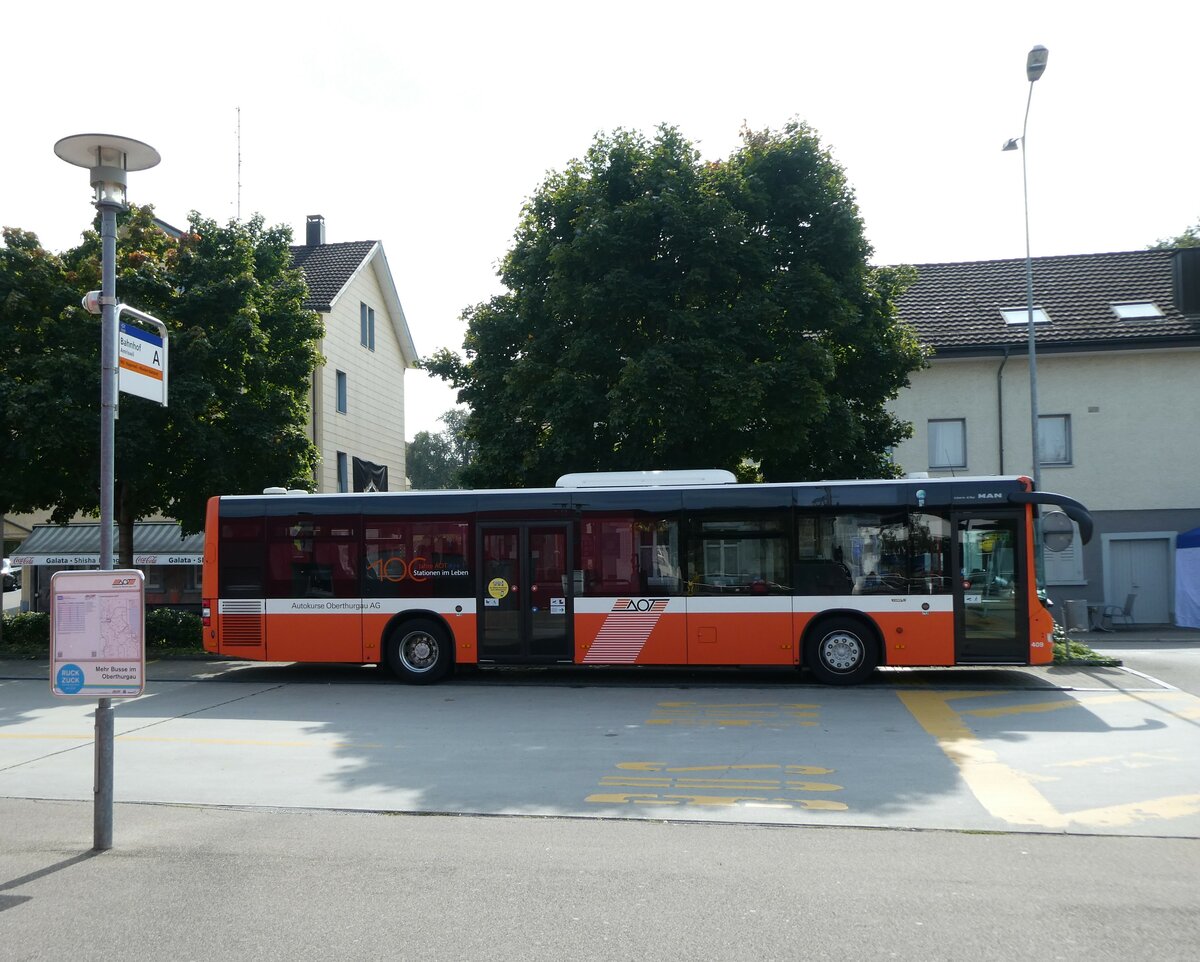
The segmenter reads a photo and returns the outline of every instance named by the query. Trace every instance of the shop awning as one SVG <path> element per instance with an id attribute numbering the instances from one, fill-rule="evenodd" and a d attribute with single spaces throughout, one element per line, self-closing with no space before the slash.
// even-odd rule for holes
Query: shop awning
<path id="1" fill-rule="evenodd" d="M 12 566 L 99 566 L 100 524 L 86 524 L 34 525 L 32 532 L 10 556 Z M 203 557 L 203 533 L 182 537 L 179 524 L 167 522 L 141 522 L 134 525 L 134 566 L 200 565 Z M 114 564 L 118 540 L 117 530 L 114 526 L 113 542 Z"/>

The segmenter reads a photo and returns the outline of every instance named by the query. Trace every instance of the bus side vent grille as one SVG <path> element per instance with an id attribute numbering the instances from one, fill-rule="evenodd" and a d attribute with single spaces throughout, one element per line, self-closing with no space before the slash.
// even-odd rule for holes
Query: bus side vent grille
<path id="1" fill-rule="evenodd" d="M 227 615 L 222 618 L 221 625 L 221 641 L 222 647 L 257 647 L 262 645 L 262 617 L 255 615 Z"/>
<path id="2" fill-rule="evenodd" d="M 220 599 L 219 604 L 219 612 L 221 616 L 221 647 L 226 648 L 237 648 L 260 647 L 263 643 L 263 616 L 265 612 L 265 601 L 261 599 Z"/>
<path id="3" fill-rule="evenodd" d="M 249 599 L 245 600 L 235 599 L 220 599 L 219 604 L 219 615 L 248 615 L 252 614 L 257 615 L 265 614 L 265 601 L 261 599 Z"/>

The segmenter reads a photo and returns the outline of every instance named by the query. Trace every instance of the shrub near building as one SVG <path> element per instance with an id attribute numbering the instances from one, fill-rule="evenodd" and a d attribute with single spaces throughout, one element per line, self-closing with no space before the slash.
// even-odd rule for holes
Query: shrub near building
<path id="1" fill-rule="evenodd" d="M 145 624 L 146 653 L 148 657 L 202 655 L 202 622 L 198 615 L 167 608 L 159 608 L 146 611 Z M 4 617 L 0 657 L 36 658 L 49 656 L 50 617 L 46 612 L 26 612 Z"/>

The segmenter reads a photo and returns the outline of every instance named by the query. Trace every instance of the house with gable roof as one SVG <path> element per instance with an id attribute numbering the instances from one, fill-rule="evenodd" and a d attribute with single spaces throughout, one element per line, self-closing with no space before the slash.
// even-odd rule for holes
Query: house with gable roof
<path id="1" fill-rule="evenodd" d="M 324 217 L 310 214 L 306 223 L 305 244 L 291 247 L 293 265 L 303 271 L 310 292 L 304 306 L 321 313 L 326 332 L 320 347 L 326 363 L 314 373 L 310 410 L 311 436 L 321 456 L 316 479 L 316 491 L 404 490 L 407 486 L 404 432 L 404 371 L 416 366 L 418 358 L 384 251 L 380 241 L 326 243 Z"/>
<path id="2" fill-rule="evenodd" d="M 1091 542 L 1080 550 L 1045 554 L 1046 589 L 1057 606 L 1070 599 L 1121 606 L 1133 594 L 1132 621 L 1144 624 L 1174 624 L 1175 535 L 1200 526 L 1200 248 L 1039 257 L 1033 260 L 1041 487 L 1079 499 L 1092 511 L 1097 526 Z M 1007 260 L 916 265 L 917 280 L 899 301 L 899 314 L 934 352 L 926 369 L 915 373 L 891 410 L 913 424 L 914 436 L 897 447 L 893 456 L 906 473 L 928 472 L 930 476 L 1014 474 L 1033 476 L 1025 258 Z"/>
<path id="3" fill-rule="evenodd" d="M 305 244 L 291 247 L 293 265 L 303 270 L 310 293 L 304 306 L 321 314 L 326 329 L 320 348 L 326 363 L 314 372 L 310 401 L 310 433 L 322 457 L 315 480 L 317 491 L 407 489 L 404 432 L 404 371 L 416 365 L 417 355 L 381 242 L 375 240 L 325 244 L 324 219 L 315 214 L 307 218 Z M 57 569 L 98 565 L 99 525 L 83 518 L 67 526 L 48 525 L 45 512 L 5 519 L 0 531 L 15 548 L 13 563 L 26 570 L 24 603 L 35 611 L 46 609 L 51 574 Z M 198 608 L 200 601 L 200 566 L 202 535 L 181 536 L 178 524 L 165 519 L 147 519 L 134 525 L 134 562 L 147 572 L 146 598 L 149 604 Z"/>

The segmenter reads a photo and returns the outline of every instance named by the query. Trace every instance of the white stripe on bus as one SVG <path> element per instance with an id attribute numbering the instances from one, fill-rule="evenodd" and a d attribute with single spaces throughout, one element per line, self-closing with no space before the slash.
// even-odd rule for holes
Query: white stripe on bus
<path id="1" fill-rule="evenodd" d="M 816 614 L 833 608 L 875 614 L 898 613 L 949 613 L 953 611 L 953 599 L 951 595 L 747 596 L 717 597 L 673 597 L 653 615 L 664 614 Z M 351 598 L 220 599 L 217 611 L 222 614 L 253 614 L 286 615 L 393 614 L 413 610 L 425 610 L 444 615 L 476 615 L 479 611 L 475 597 L 443 598 Z M 612 615 L 625 619 L 647 616 L 652 613 L 633 610 L 613 611 L 617 600 L 661 602 L 663 598 L 627 596 L 621 599 L 610 597 L 575 597 L 573 604 L 575 614 Z"/>

